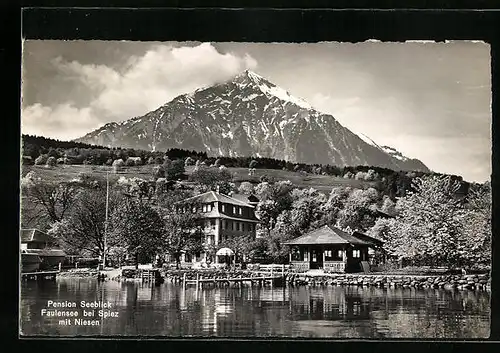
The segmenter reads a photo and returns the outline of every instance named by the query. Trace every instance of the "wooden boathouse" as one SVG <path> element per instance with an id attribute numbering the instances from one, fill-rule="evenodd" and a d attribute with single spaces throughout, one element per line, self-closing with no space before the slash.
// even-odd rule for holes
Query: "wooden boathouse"
<path id="1" fill-rule="evenodd" d="M 303 272 L 314 269 L 324 270 L 326 272 L 349 273 L 366 271 L 369 261 L 370 254 L 381 249 L 382 242 L 359 232 L 354 232 L 350 234 L 338 228 L 328 225 L 326 225 L 283 244 L 290 246 L 289 258 L 291 267 L 296 271 Z"/>

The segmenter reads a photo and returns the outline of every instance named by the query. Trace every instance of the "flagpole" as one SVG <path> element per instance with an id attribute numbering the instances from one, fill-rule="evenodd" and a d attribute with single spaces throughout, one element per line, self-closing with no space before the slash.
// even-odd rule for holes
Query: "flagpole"
<path id="1" fill-rule="evenodd" d="M 106 174 L 106 203 L 105 214 L 104 235 L 104 241 L 103 262 L 103 269 L 105 268 L 106 262 L 106 258 L 107 236 L 108 216 L 109 196 L 109 171 L 107 171 Z"/>

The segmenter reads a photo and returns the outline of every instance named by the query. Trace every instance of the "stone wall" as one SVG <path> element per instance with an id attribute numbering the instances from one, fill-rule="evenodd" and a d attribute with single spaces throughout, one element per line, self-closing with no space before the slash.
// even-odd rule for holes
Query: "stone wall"
<path id="1" fill-rule="evenodd" d="M 325 261 L 324 264 L 324 271 L 326 272 L 337 273 L 335 272 L 342 273 L 345 271 L 345 263 L 340 261 Z"/>
<path id="2" fill-rule="evenodd" d="M 337 274 L 313 275 L 288 273 L 286 279 L 289 284 L 296 285 L 313 285 L 311 286 L 324 285 L 342 286 L 346 285 L 387 287 L 414 288 L 436 288 L 470 290 L 491 290 L 491 280 L 489 274 L 471 275 L 406 275 L 368 274 Z"/>

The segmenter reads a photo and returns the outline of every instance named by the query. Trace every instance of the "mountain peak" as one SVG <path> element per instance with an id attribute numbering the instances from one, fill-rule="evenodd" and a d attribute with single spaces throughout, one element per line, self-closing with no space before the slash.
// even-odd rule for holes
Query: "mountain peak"
<path id="1" fill-rule="evenodd" d="M 293 96 L 287 91 L 279 87 L 262 76 L 252 71 L 247 69 L 242 73 L 236 76 L 233 81 L 239 85 L 243 88 L 251 85 L 260 90 L 264 94 L 268 97 L 275 97 L 281 100 L 286 102 L 295 104 L 301 108 L 309 110 L 314 109 L 306 101 L 300 98 Z"/>
<path id="2" fill-rule="evenodd" d="M 107 125 L 84 136 L 76 141 L 106 146 L 154 150 L 158 151 L 174 148 L 207 152 L 211 156 L 256 156 L 285 160 L 295 163 L 346 165 L 365 165 L 380 166 L 396 170 L 424 170 L 428 169 L 419 161 L 407 160 L 393 150 L 384 149 L 365 136 L 358 136 L 338 123 L 332 115 L 320 113 L 303 100 L 293 96 L 261 75 L 250 70 L 245 70 L 227 81 L 215 84 L 175 98 L 161 107 L 142 116 L 130 119 L 120 123 Z"/>

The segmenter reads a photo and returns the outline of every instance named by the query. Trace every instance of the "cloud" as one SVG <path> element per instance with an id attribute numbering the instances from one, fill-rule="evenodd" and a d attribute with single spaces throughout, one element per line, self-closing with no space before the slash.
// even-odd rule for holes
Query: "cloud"
<path id="1" fill-rule="evenodd" d="M 166 45 L 154 45 L 142 55 L 131 57 L 124 66 L 116 68 L 104 65 L 84 64 L 77 61 L 68 62 L 61 57 L 54 58 L 51 62 L 59 74 L 76 86 L 90 91 L 88 101 L 83 102 L 84 98 L 76 96 L 70 101 L 54 106 L 44 106 L 36 104 L 24 108 L 22 112 L 22 132 L 66 139 L 79 137 L 110 121 L 119 121 L 142 115 L 157 108 L 179 95 L 193 91 L 204 86 L 209 86 L 229 79 L 245 69 L 255 69 L 259 63 L 248 54 L 241 56 L 229 53 L 221 54 L 209 42 L 192 47 L 174 47 Z"/>
<path id="2" fill-rule="evenodd" d="M 63 140 L 72 139 L 81 136 L 82 133 L 87 132 L 100 123 L 93 113 L 91 108 L 77 108 L 68 103 L 58 105 L 54 108 L 41 105 L 37 103 L 22 110 L 21 129 L 23 134 L 43 136 L 55 138 Z"/>

